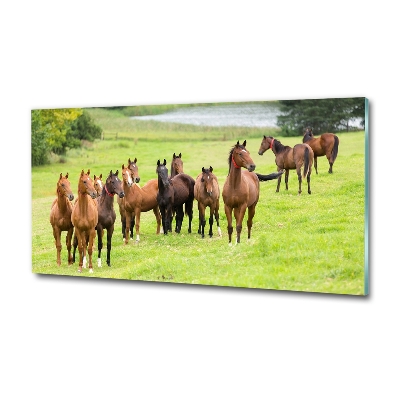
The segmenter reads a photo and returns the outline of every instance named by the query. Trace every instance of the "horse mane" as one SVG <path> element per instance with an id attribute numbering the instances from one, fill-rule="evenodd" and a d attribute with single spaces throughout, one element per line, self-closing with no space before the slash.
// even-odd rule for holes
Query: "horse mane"
<path id="1" fill-rule="evenodd" d="M 279 153 L 283 151 L 287 148 L 290 146 L 286 146 L 282 144 L 279 140 L 275 139 L 274 140 L 274 146 L 277 153 Z"/>

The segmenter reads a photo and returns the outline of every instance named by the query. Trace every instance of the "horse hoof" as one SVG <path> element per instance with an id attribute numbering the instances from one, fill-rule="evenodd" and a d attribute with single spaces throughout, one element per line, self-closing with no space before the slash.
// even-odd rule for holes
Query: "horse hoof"
<path id="1" fill-rule="evenodd" d="M 221 238 L 222 234 L 222 232 L 219 226 L 218 229 L 218 234 Z"/>
<path id="2" fill-rule="evenodd" d="M 97 261 L 97 265 L 100 269 L 102 267 L 101 263 L 101 259 L 99 258 Z"/>
<path id="3" fill-rule="evenodd" d="M 89 268 L 89 273 L 93 273 L 93 268 Z"/>

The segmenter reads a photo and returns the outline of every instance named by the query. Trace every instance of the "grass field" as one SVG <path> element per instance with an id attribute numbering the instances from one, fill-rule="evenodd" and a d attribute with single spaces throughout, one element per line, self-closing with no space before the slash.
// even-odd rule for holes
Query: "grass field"
<path id="1" fill-rule="evenodd" d="M 156 235 L 156 222 L 152 212 L 142 213 L 140 244 L 123 244 L 120 218 L 116 201 L 115 206 L 117 217 L 112 243 L 111 268 L 106 266 L 105 259 L 106 251 L 102 250 L 103 268 L 97 268 L 97 239 L 93 248 L 94 273 L 89 275 L 88 270 L 78 273 L 78 265 L 68 266 L 64 232 L 62 236 L 62 264 L 59 268 L 56 263 L 56 251 L 49 218 L 51 204 L 55 197 L 56 183 L 60 173 L 69 173 L 73 194 L 77 196 L 78 177 L 82 169 L 90 169 L 92 174 L 107 176 L 111 170 L 121 169 L 122 164 L 136 157 L 142 184 L 156 177 L 156 162 L 165 158 L 169 167 L 173 153 L 182 153 L 184 172 L 196 178 L 202 167 L 212 166 L 218 178 L 221 191 L 228 172 L 227 155 L 237 140 L 247 140 L 247 147 L 256 165 L 256 172 L 266 174 L 276 171 L 273 152 L 267 151 L 262 157 L 257 154 L 263 133 L 277 135 L 275 130 L 240 128 L 207 129 L 170 124 L 132 121 L 120 113 L 91 109 L 91 114 L 105 131 L 105 139 L 77 150 L 69 152 L 63 162 L 32 168 L 32 269 L 33 273 L 78 276 L 94 278 L 107 278 L 241 287 L 360 295 L 364 294 L 365 150 L 365 132 L 338 134 L 340 139 L 339 154 L 333 168 L 334 174 L 328 174 L 329 165 L 326 158 L 318 158 L 319 174 L 311 173 L 312 194 L 308 196 L 305 184 L 301 197 L 297 195 L 298 184 L 295 171 L 290 171 L 288 192 L 281 183 L 281 192 L 275 193 L 277 181 L 261 182 L 260 198 L 253 223 L 252 238 L 247 242 L 246 216 L 243 224 L 242 241 L 239 245 L 229 247 L 222 196 L 220 202 L 220 222 L 223 236 L 203 239 L 197 233 L 198 223 L 197 202 L 194 203 L 193 233 L 187 234 L 188 220 L 185 216 L 181 234 Z M 292 146 L 300 142 L 301 138 L 278 138 L 283 144 Z M 119 132 L 117 140 L 111 132 Z M 208 208 L 206 217 L 208 225 Z"/>

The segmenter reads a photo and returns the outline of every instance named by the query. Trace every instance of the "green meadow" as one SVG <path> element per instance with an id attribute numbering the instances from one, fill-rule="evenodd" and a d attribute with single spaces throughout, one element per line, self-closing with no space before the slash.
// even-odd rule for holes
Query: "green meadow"
<path id="1" fill-rule="evenodd" d="M 97 238 L 93 250 L 93 275 L 86 269 L 78 273 L 78 262 L 68 267 L 64 231 L 62 235 L 62 263 L 59 268 L 56 263 L 56 250 L 49 217 L 51 205 L 56 196 L 56 184 L 60 173 L 68 173 L 74 195 L 77 196 L 78 177 L 82 169 L 91 171 L 91 176 L 103 174 L 103 181 L 110 171 L 121 170 L 123 164 L 136 157 L 141 179 L 140 185 L 156 177 L 156 162 L 166 160 L 169 169 L 173 153 L 182 153 L 184 172 L 196 178 L 202 167 L 212 166 L 218 179 L 221 192 L 228 172 L 228 153 L 237 140 L 247 140 L 247 148 L 256 166 L 256 172 L 266 174 L 276 171 L 273 152 L 267 151 L 262 157 L 257 154 L 263 135 L 273 135 L 285 145 L 293 146 L 301 142 L 301 138 L 280 138 L 278 129 L 244 128 L 208 128 L 148 121 L 133 121 L 117 110 L 89 109 L 93 119 L 104 129 L 104 139 L 69 152 L 61 159 L 56 159 L 49 165 L 32 168 L 32 273 L 144 281 L 151 281 L 221 286 L 360 295 L 364 294 L 365 174 L 365 132 L 339 133 L 339 155 L 333 167 L 333 174 L 328 174 L 329 164 L 325 157 L 318 158 L 318 175 L 313 171 L 311 178 L 311 196 L 307 192 L 307 184 L 303 182 L 303 193 L 299 197 L 296 171 L 290 171 L 289 188 L 286 192 L 283 177 L 280 192 L 276 193 L 277 180 L 260 183 L 260 197 L 253 222 L 252 237 L 247 241 L 246 213 L 240 245 L 228 246 L 227 226 L 222 197 L 220 201 L 220 224 L 223 237 L 218 237 L 215 223 L 213 237 L 202 238 L 197 232 L 199 222 L 196 201 L 194 201 L 194 215 L 191 234 L 187 233 L 188 220 L 185 216 L 180 234 L 156 235 L 156 220 L 152 211 L 141 214 L 141 242 L 123 244 L 120 218 L 116 198 L 113 203 L 117 216 L 112 242 L 111 267 L 105 263 L 106 249 L 102 250 L 102 268 L 97 268 Z M 205 214 L 208 226 L 209 208 Z"/>

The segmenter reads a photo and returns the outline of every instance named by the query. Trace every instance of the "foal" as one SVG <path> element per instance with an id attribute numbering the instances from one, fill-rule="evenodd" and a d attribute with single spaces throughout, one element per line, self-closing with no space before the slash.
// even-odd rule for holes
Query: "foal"
<path id="1" fill-rule="evenodd" d="M 218 235 L 221 236 L 221 231 L 219 223 L 219 202 L 220 192 L 217 177 L 212 173 L 213 169 L 211 165 L 209 169 L 202 168 L 202 172 L 196 179 L 194 189 L 194 195 L 198 203 L 199 217 L 199 227 L 198 232 L 204 239 L 204 230 L 206 222 L 205 215 L 206 208 L 210 207 L 210 214 L 209 223 L 210 227 L 209 232 L 209 236 L 212 237 L 213 233 L 212 228 L 214 215 L 216 220 L 218 229 Z"/>
<path id="2" fill-rule="evenodd" d="M 92 180 L 90 177 L 90 169 L 86 173 L 82 169 L 78 184 L 78 198 L 74 205 L 72 212 L 71 219 L 74 226 L 80 258 L 78 272 L 82 272 L 82 267 L 86 269 L 86 250 L 89 255 L 89 273 L 93 272 L 92 260 L 93 244 L 96 234 L 95 228 L 98 222 L 98 213 L 96 201 L 94 199 L 98 196 Z"/>
<path id="3" fill-rule="evenodd" d="M 72 210 L 73 206 L 71 202 L 74 198 L 70 187 L 70 183 L 68 179 L 68 173 L 63 177 L 61 172 L 57 185 L 57 197 L 52 203 L 50 215 L 50 220 L 53 230 L 53 234 L 57 251 L 57 263 L 59 267 L 61 264 L 61 231 L 67 231 L 66 242 L 68 253 L 68 265 L 72 264 L 71 245 L 71 241 L 73 233 L 73 225 L 71 219 Z"/>

